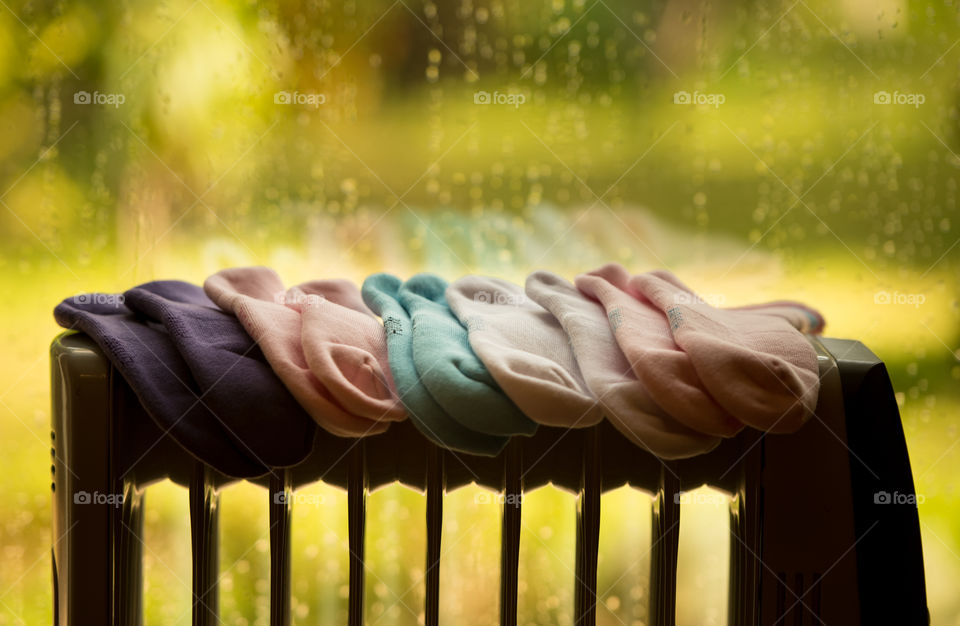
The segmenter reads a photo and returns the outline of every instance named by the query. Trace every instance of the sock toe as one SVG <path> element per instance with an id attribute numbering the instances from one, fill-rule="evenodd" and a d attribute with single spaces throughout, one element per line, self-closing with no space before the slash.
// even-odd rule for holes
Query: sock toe
<path id="1" fill-rule="evenodd" d="M 383 420 L 391 421 L 403 419 L 406 413 L 388 384 L 388 380 L 377 359 L 368 352 L 359 347 L 327 342 L 313 343 L 305 340 L 304 344 L 307 361 L 313 374 L 327 386 L 333 396 L 343 405 L 351 408 L 352 412 L 361 417 L 378 421 Z"/>

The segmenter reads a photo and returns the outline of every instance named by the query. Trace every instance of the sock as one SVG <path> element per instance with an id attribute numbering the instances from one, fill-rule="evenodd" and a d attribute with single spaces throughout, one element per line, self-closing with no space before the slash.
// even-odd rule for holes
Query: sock
<path id="1" fill-rule="evenodd" d="M 815 334 L 821 334 L 825 326 L 825 321 L 822 315 L 818 311 L 798 302 L 790 301 L 774 301 L 767 303 L 735 307 L 730 310 L 742 310 L 778 316 L 785 320 L 802 333 Z"/>
<path id="2" fill-rule="evenodd" d="M 750 311 L 781 317 L 802 333 L 821 334 L 825 326 L 825 319 L 819 311 L 799 302 L 787 300 L 779 300 L 770 302 L 732 307 L 725 310 L 744 311 Z M 678 299 L 691 299 L 699 300 L 698 296 L 685 284 L 669 271 L 658 271 L 653 273 L 689 295 L 685 296 L 678 295 Z"/>
<path id="3" fill-rule="evenodd" d="M 346 437 L 360 437 L 384 432 L 390 424 L 385 421 L 376 421 L 352 415 L 340 404 L 332 393 L 318 380 L 309 367 L 302 347 L 301 316 L 297 311 L 281 303 L 285 292 L 282 282 L 273 270 L 263 267 L 225 269 L 209 277 L 204 284 L 205 293 L 223 309 L 235 315 L 252 338 L 257 342 L 274 371 L 301 405 L 319 425 L 333 434 Z"/>
<path id="4" fill-rule="evenodd" d="M 219 309 L 204 293 L 201 287 L 180 281 L 156 281 L 128 290 L 123 296 L 129 309 L 164 326 L 174 346 L 188 366 L 202 393 L 203 402 L 222 420 L 227 431 L 241 447 L 249 450 L 254 458 L 271 467 L 295 465 L 304 459 L 312 449 L 316 425 L 297 403 L 273 372 L 260 350 L 235 318 Z"/>
<path id="5" fill-rule="evenodd" d="M 341 279 L 320 280 L 310 281 L 289 288 L 282 298 L 284 304 L 295 311 L 302 312 L 304 303 L 315 303 L 321 299 L 369 316 L 373 315 L 368 306 L 364 303 L 359 290 L 352 282 Z"/>
<path id="6" fill-rule="evenodd" d="M 419 274 L 404 282 L 399 291 L 399 301 L 411 316 L 413 332 L 413 356 L 417 371 L 430 393 L 449 415 L 468 428 L 493 435 L 532 434 L 536 429 L 536 423 L 526 417 L 504 393 L 469 345 L 467 330 L 452 313 L 445 299 L 446 281 L 435 275 Z"/>
<path id="7" fill-rule="evenodd" d="M 361 289 L 363 299 L 373 312 L 382 318 L 386 336 L 389 366 L 401 400 L 414 424 L 422 434 L 439 445 L 453 450 L 487 456 L 496 456 L 508 443 L 508 438 L 484 434 L 468 428 L 456 421 L 437 403 L 418 375 L 414 361 L 412 320 L 399 301 L 400 279 L 387 274 L 375 274 L 365 280 Z"/>
<path id="8" fill-rule="evenodd" d="M 566 427 L 586 427 L 598 423 L 603 418 L 601 407 L 585 382 L 577 364 L 565 332 L 551 313 L 527 297 L 520 286 L 495 278 L 467 276 L 451 284 L 446 291 L 446 297 L 452 311 L 467 329 L 470 346 L 506 394 L 528 417 L 541 424 Z"/>
<path id="9" fill-rule="evenodd" d="M 674 341 L 665 314 L 628 285 L 629 273 L 619 264 L 608 264 L 592 272 L 578 276 L 575 281 L 577 288 L 587 296 L 600 302 L 605 310 L 616 341 L 639 380 L 656 403 L 669 415 L 683 424 L 701 433 L 721 437 L 731 437 L 743 429 L 743 424 L 721 407 L 705 389 L 689 357 Z"/>
<path id="10" fill-rule="evenodd" d="M 662 458 L 671 459 L 690 457 L 713 449 L 719 442 L 718 438 L 701 434 L 681 424 L 664 413 L 637 379 L 623 353 L 618 346 L 603 308 L 598 302 L 587 298 L 572 285 L 560 277 L 545 271 L 538 271 L 529 276 L 526 283 L 526 294 L 552 313 L 569 336 L 573 351 L 585 380 L 603 407 L 606 416 L 619 431 L 639 446 Z"/>
<path id="11" fill-rule="evenodd" d="M 226 432 L 223 422 L 200 399 L 202 393 L 187 364 L 177 351 L 163 326 L 149 322 L 133 313 L 123 302 L 121 294 L 87 294 L 65 299 L 53 311 L 58 324 L 66 328 L 79 330 L 95 341 L 114 367 L 119 371 L 136 395 L 140 403 L 159 427 L 191 454 L 229 476 L 248 478 L 265 474 L 268 469 L 255 459 Z"/>
<path id="12" fill-rule="evenodd" d="M 688 354 L 706 388 L 717 401 L 744 423 L 759 429 L 776 433 L 795 432 L 809 418 L 816 406 L 819 390 L 819 378 L 817 358 L 813 347 L 788 319 L 776 314 L 777 306 L 764 313 L 748 309 L 718 309 L 706 304 L 669 272 L 657 271 L 633 277 L 629 282 L 667 315 L 675 341 Z"/>
<path id="13" fill-rule="evenodd" d="M 376 420 L 405 420 L 406 413 L 397 397 L 388 362 L 386 337 L 383 327 L 364 304 L 359 291 L 354 284 L 344 280 L 315 280 L 290 289 L 285 300 L 287 306 L 298 307 L 302 317 L 302 345 L 309 368 L 318 379 L 342 405 L 358 416 Z"/>

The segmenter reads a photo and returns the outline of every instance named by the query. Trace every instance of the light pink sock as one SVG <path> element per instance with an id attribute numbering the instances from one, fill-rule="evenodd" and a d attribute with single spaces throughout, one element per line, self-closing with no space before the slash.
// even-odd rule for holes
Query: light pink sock
<path id="1" fill-rule="evenodd" d="M 781 317 L 802 333 L 821 334 L 825 326 L 825 320 L 820 312 L 802 303 L 789 300 L 779 300 L 758 304 L 744 305 L 725 309 L 735 311 L 748 311 Z M 677 297 L 684 300 L 689 299 L 699 300 L 698 296 L 685 284 L 669 271 L 656 271 L 655 274 L 689 295 Z"/>
<path id="2" fill-rule="evenodd" d="M 606 311 L 610 327 L 619 346 L 625 355 L 637 377 L 650 394 L 654 401 L 672 417 L 696 431 L 719 437 L 731 437 L 743 429 L 743 424 L 717 403 L 706 390 L 689 357 L 674 341 L 665 314 L 657 308 L 628 284 L 630 276 L 625 268 L 617 264 L 608 264 L 594 271 L 578 276 L 575 281 L 577 288 L 587 296 L 600 302 Z"/>
<path id="3" fill-rule="evenodd" d="M 769 315 L 775 315 L 781 317 L 802 333 L 815 334 L 822 334 L 825 324 L 825 320 L 819 312 L 801 303 L 790 301 L 774 301 L 767 303 L 734 307 L 730 310 L 742 310 Z"/>
<path id="4" fill-rule="evenodd" d="M 661 270 L 632 277 L 628 282 L 666 314 L 676 343 L 688 354 L 704 385 L 717 402 L 746 424 L 768 432 L 787 433 L 798 430 L 812 414 L 817 402 L 819 390 L 818 362 L 814 349 L 789 318 L 777 314 L 777 306 L 762 311 L 750 308 L 718 309 L 707 304 L 669 272 Z"/>
<path id="5" fill-rule="evenodd" d="M 283 283 L 273 270 L 263 267 L 225 269 L 209 277 L 204 284 L 205 293 L 224 310 L 233 313 L 260 347 L 272 368 L 302 406 L 323 428 L 336 435 L 350 437 L 370 435 L 385 431 L 390 424 L 352 415 L 346 410 L 312 372 L 308 364 L 302 347 L 301 316 L 296 310 L 281 303 L 285 298 Z"/>
<path id="6" fill-rule="evenodd" d="M 663 458 L 670 459 L 690 457 L 712 450 L 720 439 L 694 431 L 668 416 L 652 399 L 647 391 L 637 378 L 615 340 L 603 307 L 597 302 L 586 297 L 567 281 L 549 272 L 539 271 L 529 276 L 526 282 L 526 294 L 554 315 L 569 337 L 578 365 L 589 387 L 603 407 L 605 415 L 618 430 L 638 445 Z"/>
<path id="7" fill-rule="evenodd" d="M 285 305 L 300 310 L 302 318 L 302 345 L 307 363 L 315 376 L 342 405 L 358 416 L 376 420 L 403 420 L 407 415 L 397 395 L 387 359 L 387 348 L 384 328 L 362 301 L 360 291 L 353 283 L 343 280 L 314 280 L 291 288 L 286 294 Z"/>
<path id="8" fill-rule="evenodd" d="M 304 303 L 324 299 L 368 316 L 373 316 L 373 314 L 363 301 L 360 293 L 355 284 L 347 280 L 338 279 L 308 281 L 289 288 L 283 298 L 283 304 L 297 311 L 302 313 Z"/>

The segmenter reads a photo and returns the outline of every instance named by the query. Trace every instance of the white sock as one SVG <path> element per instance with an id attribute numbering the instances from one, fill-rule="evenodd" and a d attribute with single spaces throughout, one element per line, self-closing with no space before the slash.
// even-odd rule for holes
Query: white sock
<path id="1" fill-rule="evenodd" d="M 446 291 L 447 301 L 454 313 L 467 328 L 470 345 L 503 390 L 528 417 L 541 424 L 566 427 L 588 427 L 602 420 L 602 411 L 580 372 L 565 332 L 551 313 L 527 297 L 521 287 L 501 279 L 476 276 L 467 276 L 451 284 Z"/>

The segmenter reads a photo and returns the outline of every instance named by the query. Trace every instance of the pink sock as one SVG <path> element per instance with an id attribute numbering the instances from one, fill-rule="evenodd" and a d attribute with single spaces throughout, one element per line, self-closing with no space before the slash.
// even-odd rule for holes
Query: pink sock
<path id="1" fill-rule="evenodd" d="M 797 319 L 778 314 L 778 307 L 764 308 L 717 309 L 707 304 L 669 272 L 661 270 L 632 277 L 628 282 L 666 314 L 676 343 L 688 354 L 704 385 L 717 402 L 746 424 L 765 431 L 780 433 L 795 432 L 809 418 L 816 406 L 819 390 L 818 362 L 814 349 L 803 335 L 793 324 Z"/>
<path id="2" fill-rule="evenodd" d="M 338 279 L 308 281 L 289 288 L 283 298 L 283 304 L 297 311 L 302 313 L 304 303 L 311 302 L 315 303 L 320 300 L 325 300 L 364 314 L 368 316 L 373 316 L 373 314 L 363 301 L 360 293 L 355 284 L 347 280 Z"/>
<path id="3" fill-rule="evenodd" d="M 798 302 L 788 301 L 774 301 L 767 303 L 737 307 L 733 307 L 732 310 L 742 310 L 778 316 L 784 319 L 802 333 L 821 334 L 826 323 L 823 317 L 818 311 Z"/>
<path id="4" fill-rule="evenodd" d="M 691 457 L 712 450 L 720 440 L 695 431 L 671 418 L 653 401 L 645 388 L 638 380 L 615 340 L 603 308 L 599 303 L 586 297 L 563 278 L 545 271 L 539 271 L 530 275 L 526 282 L 526 295 L 552 313 L 568 336 L 579 367 L 587 384 L 604 409 L 604 414 L 617 429 L 639 446 L 662 458 L 671 459 Z"/>
<path id="5" fill-rule="evenodd" d="M 407 415 L 397 395 L 387 359 L 387 348 L 384 328 L 362 301 L 360 291 L 353 283 L 343 280 L 315 280 L 293 287 L 286 293 L 285 302 L 287 306 L 302 311 L 302 345 L 306 360 L 312 372 L 340 403 L 358 416 L 376 420 L 403 420 Z"/>
<path id="6" fill-rule="evenodd" d="M 599 301 L 606 311 L 616 342 L 625 355 L 637 377 L 657 404 L 675 419 L 698 432 L 721 437 L 731 437 L 743 429 L 743 424 L 721 407 L 706 390 L 689 357 L 675 342 L 664 314 L 628 284 L 630 276 L 624 268 L 617 264 L 608 264 L 592 272 L 578 276 L 575 281 L 577 288 L 587 296 Z"/>
<path id="7" fill-rule="evenodd" d="M 360 417 L 349 413 L 311 371 L 302 347 L 301 316 L 296 310 L 283 304 L 284 288 L 282 282 L 273 270 L 263 267 L 225 269 L 209 277 L 204 284 L 205 293 L 223 309 L 234 314 L 261 349 L 273 369 L 301 405 L 323 428 L 336 435 L 350 437 L 370 435 L 385 431 L 390 424 Z"/>

